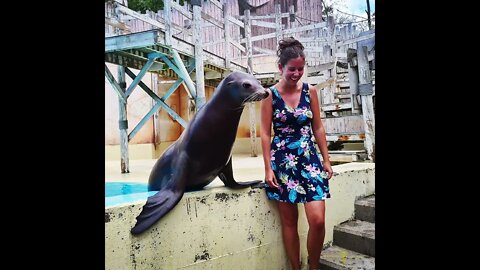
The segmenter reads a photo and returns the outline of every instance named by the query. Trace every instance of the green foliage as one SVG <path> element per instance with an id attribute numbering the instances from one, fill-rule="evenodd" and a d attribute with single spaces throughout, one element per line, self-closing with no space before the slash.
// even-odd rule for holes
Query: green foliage
<path id="1" fill-rule="evenodd" d="M 128 8 L 138 12 L 145 13 L 146 10 L 148 10 L 156 12 L 159 10 L 163 9 L 163 1 L 161 0 L 129 0 L 128 3 Z"/>
<path id="2" fill-rule="evenodd" d="M 163 0 L 128 0 L 128 8 L 138 12 L 145 13 L 146 9 L 154 12 L 158 12 L 158 10 L 162 10 L 164 6 L 164 4 Z M 186 0 L 181 0 L 180 3 L 182 6 L 185 1 L 188 2 L 190 1 Z"/>

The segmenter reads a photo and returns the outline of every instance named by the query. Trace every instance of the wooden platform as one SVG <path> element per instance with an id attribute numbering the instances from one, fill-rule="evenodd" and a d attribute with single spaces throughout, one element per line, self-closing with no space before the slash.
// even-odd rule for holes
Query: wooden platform
<path id="1" fill-rule="evenodd" d="M 148 54 L 154 52 L 170 56 L 170 49 L 165 45 L 165 33 L 160 29 L 151 30 L 109 37 L 105 37 L 105 61 L 111 63 L 137 69 L 141 69 L 148 60 Z M 194 45 L 184 40 L 172 36 L 172 47 L 176 49 L 183 60 L 187 61 L 194 58 Z M 226 70 L 225 65 L 225 59 L 204 49 L 204 65 L 206 69 L 220 72 Z M 229 69 L 246 72 L 246 67 L 232 61 Z M 149 72 L 155 72 L 163 75 L 164 69 L 153 69 Z M 158 59 L 157 64 L 164 64 Z"/>

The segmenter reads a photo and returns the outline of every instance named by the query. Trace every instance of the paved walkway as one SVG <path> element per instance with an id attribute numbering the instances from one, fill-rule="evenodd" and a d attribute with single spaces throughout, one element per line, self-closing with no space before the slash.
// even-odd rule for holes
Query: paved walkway
<path id="1" fill-rule="evenodd" d="M 149 159 L 147 160 L 129 160 L 130 173 L 121 174 L 120 169 L 120 161 L 105 161 L 105 182 L 127 182 L 148 183 L 148 179 L 152 168 L 157 160 L 155 159 Z M 233 155 L 233 171 L 235 179 L 238 181 L 263 180 L 264 178 L 264 165 L 262 155 L 255 157 L 245 154 L 241 155 Z M 205 188 L 220 186 L 224 186 L 220 179 L 217 177 L 213 182 Z"/>

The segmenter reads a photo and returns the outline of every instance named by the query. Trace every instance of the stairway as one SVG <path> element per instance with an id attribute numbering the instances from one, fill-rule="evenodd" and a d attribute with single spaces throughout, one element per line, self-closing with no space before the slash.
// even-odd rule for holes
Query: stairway
<path id="1" fill-rule="evenodd" d="M 320 262 L 320 270 L 370 270 L 375 269 L 375 194 L 374 195 L 359 199 L 355 202 L 355 219 L 335 226 L 333 236 L 333 245 L 322 252 Z"/>

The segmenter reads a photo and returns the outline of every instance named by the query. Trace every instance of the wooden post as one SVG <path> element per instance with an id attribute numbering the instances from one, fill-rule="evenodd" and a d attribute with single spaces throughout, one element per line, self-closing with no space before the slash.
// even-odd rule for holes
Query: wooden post
<path id="1" fill-rule="evenodd" d="M 154 117 L 154 144 L 160 144 L 160 131 L 161 126 L 160 119 L 160 110 L 156 111 L 153 117 Z M 154 73 L 151 74 L 152 82 L 152 90 L 156 95 L 161 96 L 158 85 L 159 83 L 159 78 L 158 74 Z M 157 102 L 153 99 L 152 100 L 152 107 L 154 107 L 155 106 Z"/>
<path id="2" fill-rule="evenodd" d="M 170 46 L 172 45 L 172 33 L 171 29 L 172 25 L 172 19 L 171 4 L 170 0 L 165 0 L 167 1 L 163 1 L 164 5 L 164 9 L 165 29 L 165 45 Z"/>
<path id="3" fill-rule="evenodd" d="M 333 103 L 333 96 L 331 88 L 331 85 L 330 85 L 326 87 L 321 91 L 323 103 L 320 105 L 324 105 Z M 329 45 L 325 45 L 324 44 L 323 49 L 322 61 L 326 63 L 330 63 L 332 61 L 331 52 L 331 46 Z M 331 69 L 330 69 L 323 71 L 323 81 L 327 81 L 332 79 L 331 73 Z"/>
<path id="4" fill-rule="evenodd" d="M 371 74 L 368 59 L 368 50 L 367 46 L 362 46 L 361 42 L 357 42 L 357 47 L 358 70 L 359 76 L 359 93 L 361 97 L 362 105 L 362 111 L 364 123 L 365 135 L 365 139 L 364 144 L 367 151 L 368 159 L 372 160 L 374 159 L 375 137 L 375 120 L 373 106 L 373 100 L 372 96 L 373 92 L 373 89 L 371 81 Z"/>
<path id="5" fill-rule="evenodd" d="M 275 36 L 276 34 L 277 46 L 279 42 L 283 37 L 282 28 L 282 20 L 281 15 L 282 17 L 281 11 L 281 7 L 280 3 L 277 2 L 279 1 L 274 1 L 276 2 L 275 7 L 275 19 L 276 29 Z"/>
<path id="6" fill-rule="evenodd" d="M 223 5 L 224 26 L 225 48 L 225 67 L 228 71 L 230 68 L 230 58 L 231 60 L 230 52 L 231 54 L 230 45 L 231 41 L 230 30 L 230 22 L 228 19 L 229 5 L 225 2 Z"/>
<path id="7" fill-rule="evenodd" d="M 206 100 L 205 96 L 204 79 L 204 74 L 203 51 L 202 40 L 201 36 L 203 32 L 202 31 L 201 5 L 202 0 L 192 0 L 191 3 L 193 7 L 193 35 L 195 51 L 195 57 L 196 89 L 196 106 L 197 112 L 205 104 Z"/>
<path id="8" fill-rule="evenodd" d="M 126 96 L 125 101 L 119 97 L 119 118 L 120 140 L 121 164 L 121 173 L 129 173 L 129 165 L 128 142 L 128 131 L 127 108 L 127 98 Z M 125 93 L 126 89 L 125 69 L 124 66 L 119 65 L 117 74 L 118 76 L 118 81 L 122 92 Z"/>
<path id="9" fill-rule="evenodd" d="M 358 95 L 359 95 L 358 86 L 358 67 L 356 59 L 356 50 L 348 47 L 347 52 L 348 73 L 349 81 L 349 86 L 352 108 L 351 107 L 352 115 L 356 114 L 360 114 L 360 105 L 357 99 Z"/>
<path id="10" fill-rule="evenodd" d="M 247 69 L 248 73 L 253 74 L 252 52 L 253 52 L 251 37 L 251 27 L 250 10 L 244 10 L 244 29 L 246 41 L 247 65 Z M 256 114 L 255 105 L 252 101 L 248 105 L 249 112 L 250 132 L 251 154 L 252 158 L 257 156 L 256 140 Z"/>
<path id="11" fill-rule="evenodd" d="M 295 28 L 297 24 L 296 21 L 295 14 L 295 10 L 293 5 L 290 5 L 289 8 L 289 21 L 290 29 Z M 297 37 L 297 33 L 294 33 L 293 36 L 294 37 L 296 38 Z"/>
<path id="12" fill-rule="evenodd" d="M 245 34 L 246 44 L 245 49 L 246 47 L 247 61 L 247 72 L 251 74 L 253 74 L 252 53 L 253 53 L 251 35 L 251 27 L 250 10 L 245 10 L 244 13 L 244 30 Z"/>
<path id="13" fill-rule="evenodd" d="M 340 30 L 341 40 L 344 41 L 348 39 L 347 34 L 347 26 L 344 26 L 340 28 Z M 347 51 L 347 46 L 345 45 L 340 48 L 339 52 L 346 53 Z"/>
<path id="14" fill-rule="evenodd" d="M 334 94 L 336 90 L 336 64 L 337 60 L 336 55 L 336 43 L 335 30 L 334 17 L 330 15 L 327 19 L 328 32 L 329 38 L 330 52 L 328 52 L 330 56 L 329 62 L 334 62 L 333 68 L 329 69 L 330 77 L 334 79 L 334 81 L 329 87 L 325 89 L 326 92 L 325 99 L 329 104 L 333 103 L 335 98 Z"/>
<path id="15" fill-rule="evenodd" d="M 118 4 L 115 3 L 113 6 L 114 8 L 113 17 L 118 21 L 122 22 L 121 18 L 120 17 L 120 11 L 119 13 L 117 8 L 116 8 Z M 114 33 L 112 34 L 116 35 L 120 35 L 121 33 L 121 29 L 117 27 L 114 27 Z"/>

